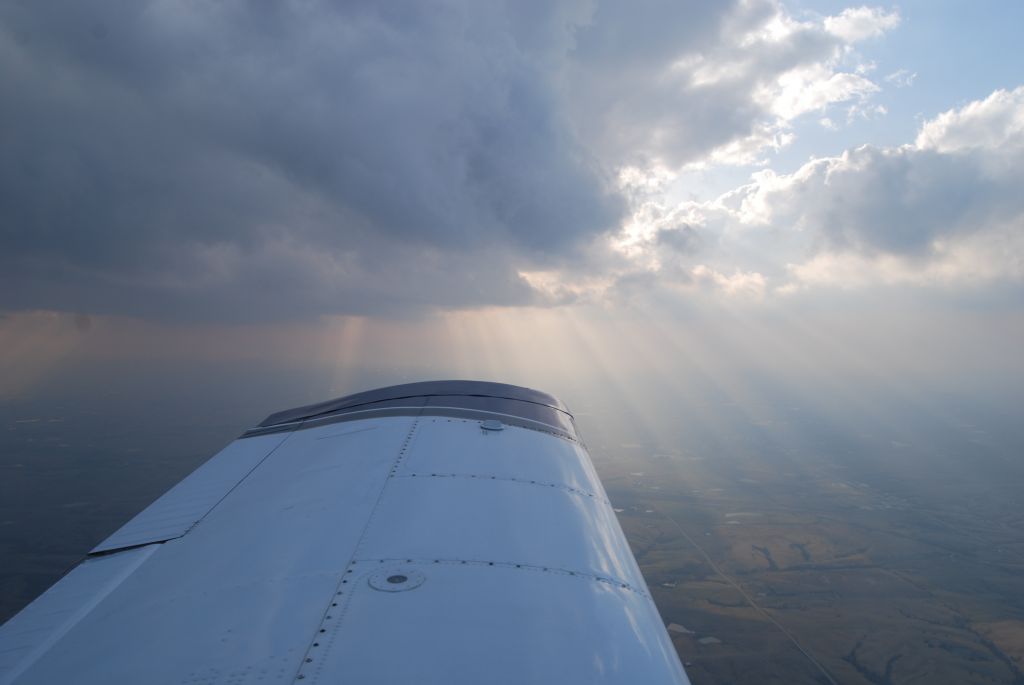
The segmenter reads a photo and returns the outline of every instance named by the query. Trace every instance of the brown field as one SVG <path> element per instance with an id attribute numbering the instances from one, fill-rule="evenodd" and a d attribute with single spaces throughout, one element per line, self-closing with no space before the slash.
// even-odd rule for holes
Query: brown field
<path id="1" fill-rule="evenodd" d="M 881 491 L 832 471 L 794 480 L 791 474 L 770 471 L 754 461 L 738 475 L 734 461 L 726 474 L 716 471 L 715 461 L 661 453 L 650 457 L 635 449 L 596 462 L 664 621 L 683 626 L 692 633 L 670 633 L 695 685 L 726 683 L 1024 683 L 1024 555 L 1017 512 L 998 505 L 999 497 L 935 506 Z"/>

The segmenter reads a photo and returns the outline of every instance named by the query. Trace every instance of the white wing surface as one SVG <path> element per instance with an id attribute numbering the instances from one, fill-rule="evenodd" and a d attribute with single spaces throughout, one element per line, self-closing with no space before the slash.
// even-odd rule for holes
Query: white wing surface
<path id="1" fill-rule="evenodd" d="M 0 629 L 0 684 L 59 683 L 275 684 L 292 683 L 688 683 L 685 675 L 569 413 L 554 398 L 535 391 L 493 383 L 446 381 L 396 386 L 276 414 L 226 448 L 96 548 L 87 559 Z"/>

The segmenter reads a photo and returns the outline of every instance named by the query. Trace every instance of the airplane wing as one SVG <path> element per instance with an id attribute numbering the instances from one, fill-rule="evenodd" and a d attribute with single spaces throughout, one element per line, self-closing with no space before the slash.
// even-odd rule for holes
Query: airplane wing
<path id="1" fill-rule="evenodd" d="M 390 387 L 276 414 L 240 437 L 99 545 L 77 567 L 0 628 L 0 684 L 103 683 L 215 684 L 352 683 L 689 683 L 569 412 L 554 398 L 536 391 L 497 383 L 442 381 Z"/>

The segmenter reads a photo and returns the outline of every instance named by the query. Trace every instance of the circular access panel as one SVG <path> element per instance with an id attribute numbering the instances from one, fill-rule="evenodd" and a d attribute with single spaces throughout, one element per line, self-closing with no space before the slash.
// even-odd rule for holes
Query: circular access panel
<path id="1" fill-rule="evenodd" d="M 388 592 L 400 592 L 414 589 L 425 583 L 425 577 L 421 572 L 407 568 L 397 568 L 393 567 L 378 570 L 369 577 L 369 585 L 376 590 Z"/>

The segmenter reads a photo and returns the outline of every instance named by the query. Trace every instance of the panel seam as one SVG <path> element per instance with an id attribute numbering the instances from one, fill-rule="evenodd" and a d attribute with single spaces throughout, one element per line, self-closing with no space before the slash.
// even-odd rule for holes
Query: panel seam
<path id="1" fill-rule="evenodd" d="M 198 518 L 179 534 L 162 537 L 148 541 L 133 543 L 113 548 L 99 550 L 95 552 L 90 551 L 85 558 L 105 555 L 136 548 L 149 544 L 157 544 L 184 537 L 202 521 L 206 518 L 236 489 L 258 468 L 284 444 L 291 438 L 291 433 L 275 446 L 254 465 L 247 471 L 219 498 Z M 178 483 L 136 515 L 141 516 L 151 506 L 157 503 L 166 495 L 171 493 Z M 127 526 L 135 517 L 126 522 L 122 527 Z M 216 455 L 202 465 L 209 463 Z M 117 534 L 121 529 L 119 528 L 112 536 Z M 102 546 L 102 542 L 96 546 Z"/>
<path id="2" fill-rule="evenodd" d="M 472 479 L 488 481 L 508 482 L 539 487 L 557 489 L 567 493 L 596 500 L 610 505 L 609 500 L 601 495 L 567 485 L 562 483 L 505 476 L 465 473 L 406 473 L 399 475 L 395 475 L 394 478 L 433 478 Z"/>
<path id="3" fill-rule="evenodd" d="M 295 676 L 293 682 L 305 680 L 311 668 L 315 679 L 319 677 L 324 658 L 315 662 L 314 650 L 325 658 L 335 638 L 352 593 L 351 589 L 346 594 L 341 585 L 347 585 L 354 572 L 353 566 L 357 565 L 360 550 L 382 501 L 388 485 L 409 450 L 419 425 L 421 412 L 415 416 L 397 453 L 390 465 L 358 539 L 354 547 L 348 563 L 334 589 L 322 614 L 317 629 L 303 655 Z M 327 643 L 322 646 L 318 638 L 323 635 L 320 639 Z M 332 622 L 328 633 L 328 620 Z M 312 667 L 306 666 L 315 663 Z"/>
<path id="4" fill-rule="evenodd" d="M 441 558 L 368 558 L 355 560 L 361 563 L 394 564 L 398 565 L 405 564 L 424 566 L 437 565 L 490 567 L 512 569 L 527 572 L 538 572 L 565 576 L 598 582 L 627 591 L 650 600 L 650 594 L 644 589 L 614 576 L 568 568 L 553 566 L 543 566 L 538 564 L 505 560 Z"/>

